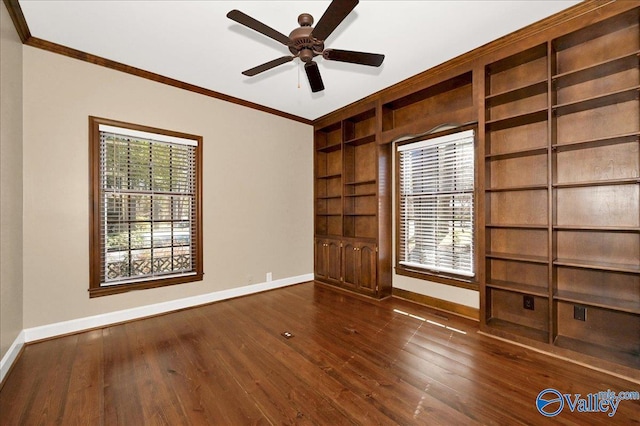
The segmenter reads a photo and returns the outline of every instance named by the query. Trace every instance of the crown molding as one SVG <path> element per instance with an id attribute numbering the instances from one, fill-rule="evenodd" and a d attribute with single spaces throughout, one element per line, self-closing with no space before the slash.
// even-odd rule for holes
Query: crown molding
<path id="1" fill-rule="evenodd" d="M 3 0 L 19 36 L 23 44 L 72 58 L 132 75 L 206 96 L 271 114 L 312 126 L 313 121 L 305 118 L 228 95 L 138 68 L 95 55 L 52 42 L 32 36 L 18 0 Z"/>

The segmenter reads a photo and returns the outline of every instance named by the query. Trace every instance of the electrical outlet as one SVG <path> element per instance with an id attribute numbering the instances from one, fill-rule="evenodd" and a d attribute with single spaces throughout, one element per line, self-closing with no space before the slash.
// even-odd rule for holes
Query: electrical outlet
<path id="1" fill-rule="evenodd" d="M 586 321 L 586 307 L 575 305 L 574 306 L 574 319 L 577 320 L 582 321 Z"/>
<path id="2" fill-rule="evenodd" d="M 523 308 L 527 310 L 533 310 L 535 309 L 534 302 L 534 297 L 529 295 L 524 295 L 523 298 Z"/>
<path id="3" fill-rule="evenodd" d="M 271 282 L 272 280 L 272 272 L 267 272 L 266 275 L 266 282 Z"/>

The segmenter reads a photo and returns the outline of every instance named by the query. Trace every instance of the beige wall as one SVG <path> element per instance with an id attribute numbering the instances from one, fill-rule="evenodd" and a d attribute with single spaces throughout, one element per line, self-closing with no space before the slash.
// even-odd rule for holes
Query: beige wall
<path id="1" fill-rule="evenodd" d="M 312 127 L 258 111 L 192 93 L 37 49 L 24 46 L 24 329 L 32 327 L 263 282 L 267 272 L 273 272 L 273 280 L 313 273 L 313 170 Z M 204 173 L 203 178 L 204 282 L 88 299 L 88 204 L 88 115 L 108 118 L 203 136 Z"/>
<path id="2" fill-rule="evenodd" d="M 0 7 L 0 188 L 0 358 L 2 358 L 23 328 L 22 225 L 22 66 L 22 45 L 4 3 Z"/>
<path id="3" fill-rule="evenodd" d="M 394 273 L 393 278 L 393 287 L 439 299 L 479 309 L 479 293 L 478 291 L 422 280 L 400 275 Z"/>

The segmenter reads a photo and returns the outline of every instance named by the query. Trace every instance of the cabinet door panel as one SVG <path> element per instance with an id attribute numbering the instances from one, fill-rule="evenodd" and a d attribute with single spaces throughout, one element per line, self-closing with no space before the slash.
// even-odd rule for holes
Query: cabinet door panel
<path id="1" fill-rule="evenodd" d="M 326 258 L 327 260 L 326 245 L 326 240 L 316 239 L 315 242 L 315 252 L 314 250 L 315 258 L 315 276 L 326 278 L 328 274 L 327 273 L 327 265 Z"/>
<path id="2" fill-rule="evenodd" d="M 341 249 L 339 241 L 329 240 L 327 243 L 327 277 L 329 280 L 340 281 L 341 277 Z"/>
<path id="3" fill-rule="evenodd" d="M 365 292 L 371 293 L 375 293 L 376 289 L 376 251 L 374 245 L 361 244 L 358 251 L 359 265 L 358 284 L 360 289 Z"/>
<path id="4" fill-rule="evenodd" d="M 344 244 L 344 263 L 343 261 L 344 268 L 343 281 L 344 285 L 355 288 L 357 286 L 359 273 L 358 266 L 358 247 L 354 243 L 348 242 Z"/>

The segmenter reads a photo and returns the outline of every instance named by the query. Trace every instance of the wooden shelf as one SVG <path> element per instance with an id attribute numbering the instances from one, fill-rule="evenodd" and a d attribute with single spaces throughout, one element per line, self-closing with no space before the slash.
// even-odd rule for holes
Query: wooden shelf
<path id="1" fill-rule="evenodd" d="M 340 149 L 342 140 L 341 136 L 342 132 L 341 124 L 339 122 L 317 130 L 313 133 L 315 134 L 314 141 L 316 152 L 323 153 L 333 152 Z"/>
<path id="2" fill-rule="evenodd" d="M 565 291 L 557 291 L 553 298 L 557 300 L 578 304 L 592 306 L 635 314 L 640 314 L 640 301 L 630 301 L 607 297 L 597 296 L 575 292 Z"/>
<path id="3" fill-rule="evenodd" d="M 498 93 L 486 96 L 485 101 L 486 106 L 490 108 L 500 105 L 520 100 L 529 97 L 541 94 L 546 93 L 548 84 L 546 79 L 544 79 L 524 86 Z"/>
<path id="4" fill-rule="evenodd" d="M 601 262 L 571 259 L 559 258 L 552 263 L 556 266 L 563 266 L 606 271 L 640 274 L 640 265 L 625 264 L 617 263 Z"/>
<path id="5" fill-rule="evenodd" d="M 541 297 L 548 297 L 548 293 L 547 288 L 544 288 L 536 286 L 505 281 L 493 280 L 486 283 L 487 287 L 494 288 L 517 293 L 533 295 Z"/>
<path id="6" fill-rule="evenodd" d="M 606 106 L 638 99 L 638 91 L 640 90 L 640 86 L 635 86 L 626 89 L 584 99 L 567 103 L 555 105 L 552 107 L 557 115 L 565 115 Z"/>
<path id="7" fill-rule="evenodd" d="M 491 75 L 500 73 L 506 70 L 512 69 L 517 67 L 534 61 L 546 57 L 547 53 L 547 46 L 546 42 L 541 44 L 520 52 L 487 65 L 487 73 Z"/>
<path id="8" fill-rule="evenodd" d="M 357 146 L 370 143 L 375 142 L 375 134 L 370 134 L 372 135 L 368 135 L 361 137 L 349 140 L 344 142 L 345 145 L 356 146 Z"/>
<path id="9" fill-rule="evenodd" d="M 376 213 L 345 213 L 344 216 L 355 217 L 367 217 L 376 216 Z"/>
<path id="10" fill-rule="evenodd" d="M 505 159 L 523 157 L 536 155 L 547 154 L 547 146 L 541 147 L 524 149 L 498 153 L 494 153 L 486 154 L 485 158 L 489 160 L 501 160 Z"/>
<path id="11" fill-rule="evenodd" d="M 335 143 L 327 146 L 317 148 L 316 151 L 320 152 L 325 153 L 333 152 L 341 149 L 343 144 L 339 143 Z"/>
<path id="12" fill-rule="evenodd" d="M 640 227 L 628 227 L 606 226 L 590 226 L 568 225 L 554 225 L 553 229 L 557 231 L 573 231 L 596 232 L 612 232 L 631 233 L 635 233 L 640 232 Z"/>
<path id="13" fill-rule="evenodd" d="M 545 184 L 541 184 L 539 185 L 528 185 L 509 187 L 494 187 L 485 189 L 486 192 L 497 192 L 518 191 L 539 190 L 543 189 L 547 189 L 548 186 Z"/>
<path id="14" fill-rule="evenodd" d="M 378 195 L 374 192 L 367 192 L 369 193 L 353 194 L 346 194 L 343 196 L 347 198 L 364 197 L 374 196 Z"/>
<path id="15" fill-rule="evenodd" d="M 516 229 L 548 229 L 548 225 L 538 224 L 503 224 L 487 223 L 485 226 L 488 228 L 495 228 Z"/>
<path id="16" fill-rule="evenodd" d="M 487 252 L 486 255 L 487 258 L 506 260 L 516 261 L 529 263 L 546 264 L 548 263 L 548 258 L 544 256 L 536 256 L 519 254 L 509 253 Z"/>
<path id="17" fill-rule="evenodd" d="M 590 342 L 585 342 L 566 336 L 558 335 L 555 339 L 554 344 L 559 347 L 571 350 L 583 354 L 628 366 L 633 368 L 640 369 L 640 354 L 627 352 L 602 346 L 596 345 Z"/>
<path id="18" fill-rule="evenodd" d="M 322 216 L 326 217 L 337 216 L 342 216 L 342 214 L 340 213 L 316 213 L 316 216 Z"/>
<path id="19" fill-rule="evenodd" d="M 556 183 L 551 186 L 558 189 L 567 188 L 587 187 L 598 186 L 608 186 L 619 185 L 640 184 L 640 177 L 634 177 L 632 178 L 600 180 L 578 182 Z"/>
<path id="20" fill-rule="evenodd" d="M 587 81 L 605 77 L 634 67 L 638 67 L 640 51 L 635 51 L 617 57 L 573 70 L 551 76 L 556 85 L 556 89 L 580 83 Z"/>
<path id="21" fill-rule="evenodd" d="M 548 114 L 547 108 L 546 108 L 526 113 L 486 121 L 486 126 L 487 130 L 492 131 L 521 126 L 547 120 Z"/>
<path id="22" fill-rule="evenodd" d="M 638 142 L 640 139 L 640 132 L 631 132 L 629 133 L 621 134 L 598 138 L 582 140 L 558 144 L 554 144 L 552 148 L 559 151 L 581 149 L 614 144 L 621 143 L 625 143 L 634 141 Z"/>
<path id="23" fill-rule="evenodd" d="M 487 326 L 503 332 L 523 337 L 528 339 L 545 343 L 548 343 L 549 337 L 549 333 L 546 331 L 524 326 L 496 318 L 493 318 L 487 321 Z"/>
<path id="24" fill-rule="evenodd" d="M 324 175 L 315 177 L 318 179 L 332 179 L 339 178 L 343 175 L 339 174 L 330 174 L 328 175 Z"/>
<path id="25" fill-rule="evenodd" d="M 342 237 L 344 241 L 358 242 L 362 242 L 371 244 L 371 243 L 375 244 L 377 242 L 377 238 L 373 237 L 352 236 L 346 235 Z"/>
<path id="26" fill-rule="evenodd" d="M 340 195 L 333 195 L 331 196 L 318 196 L 316 197 L 318 200 L 322 200 L 339 199 L 343 197 Z"/>
<path id="27" fill-rule="evenodd" d="M 371 180 L 353 181 L 349 182 L 345 182 L 344 185 L 349 185 L 354 186 L 358 185 L 375 184 L 377 180 L 373 179 Z"/>

